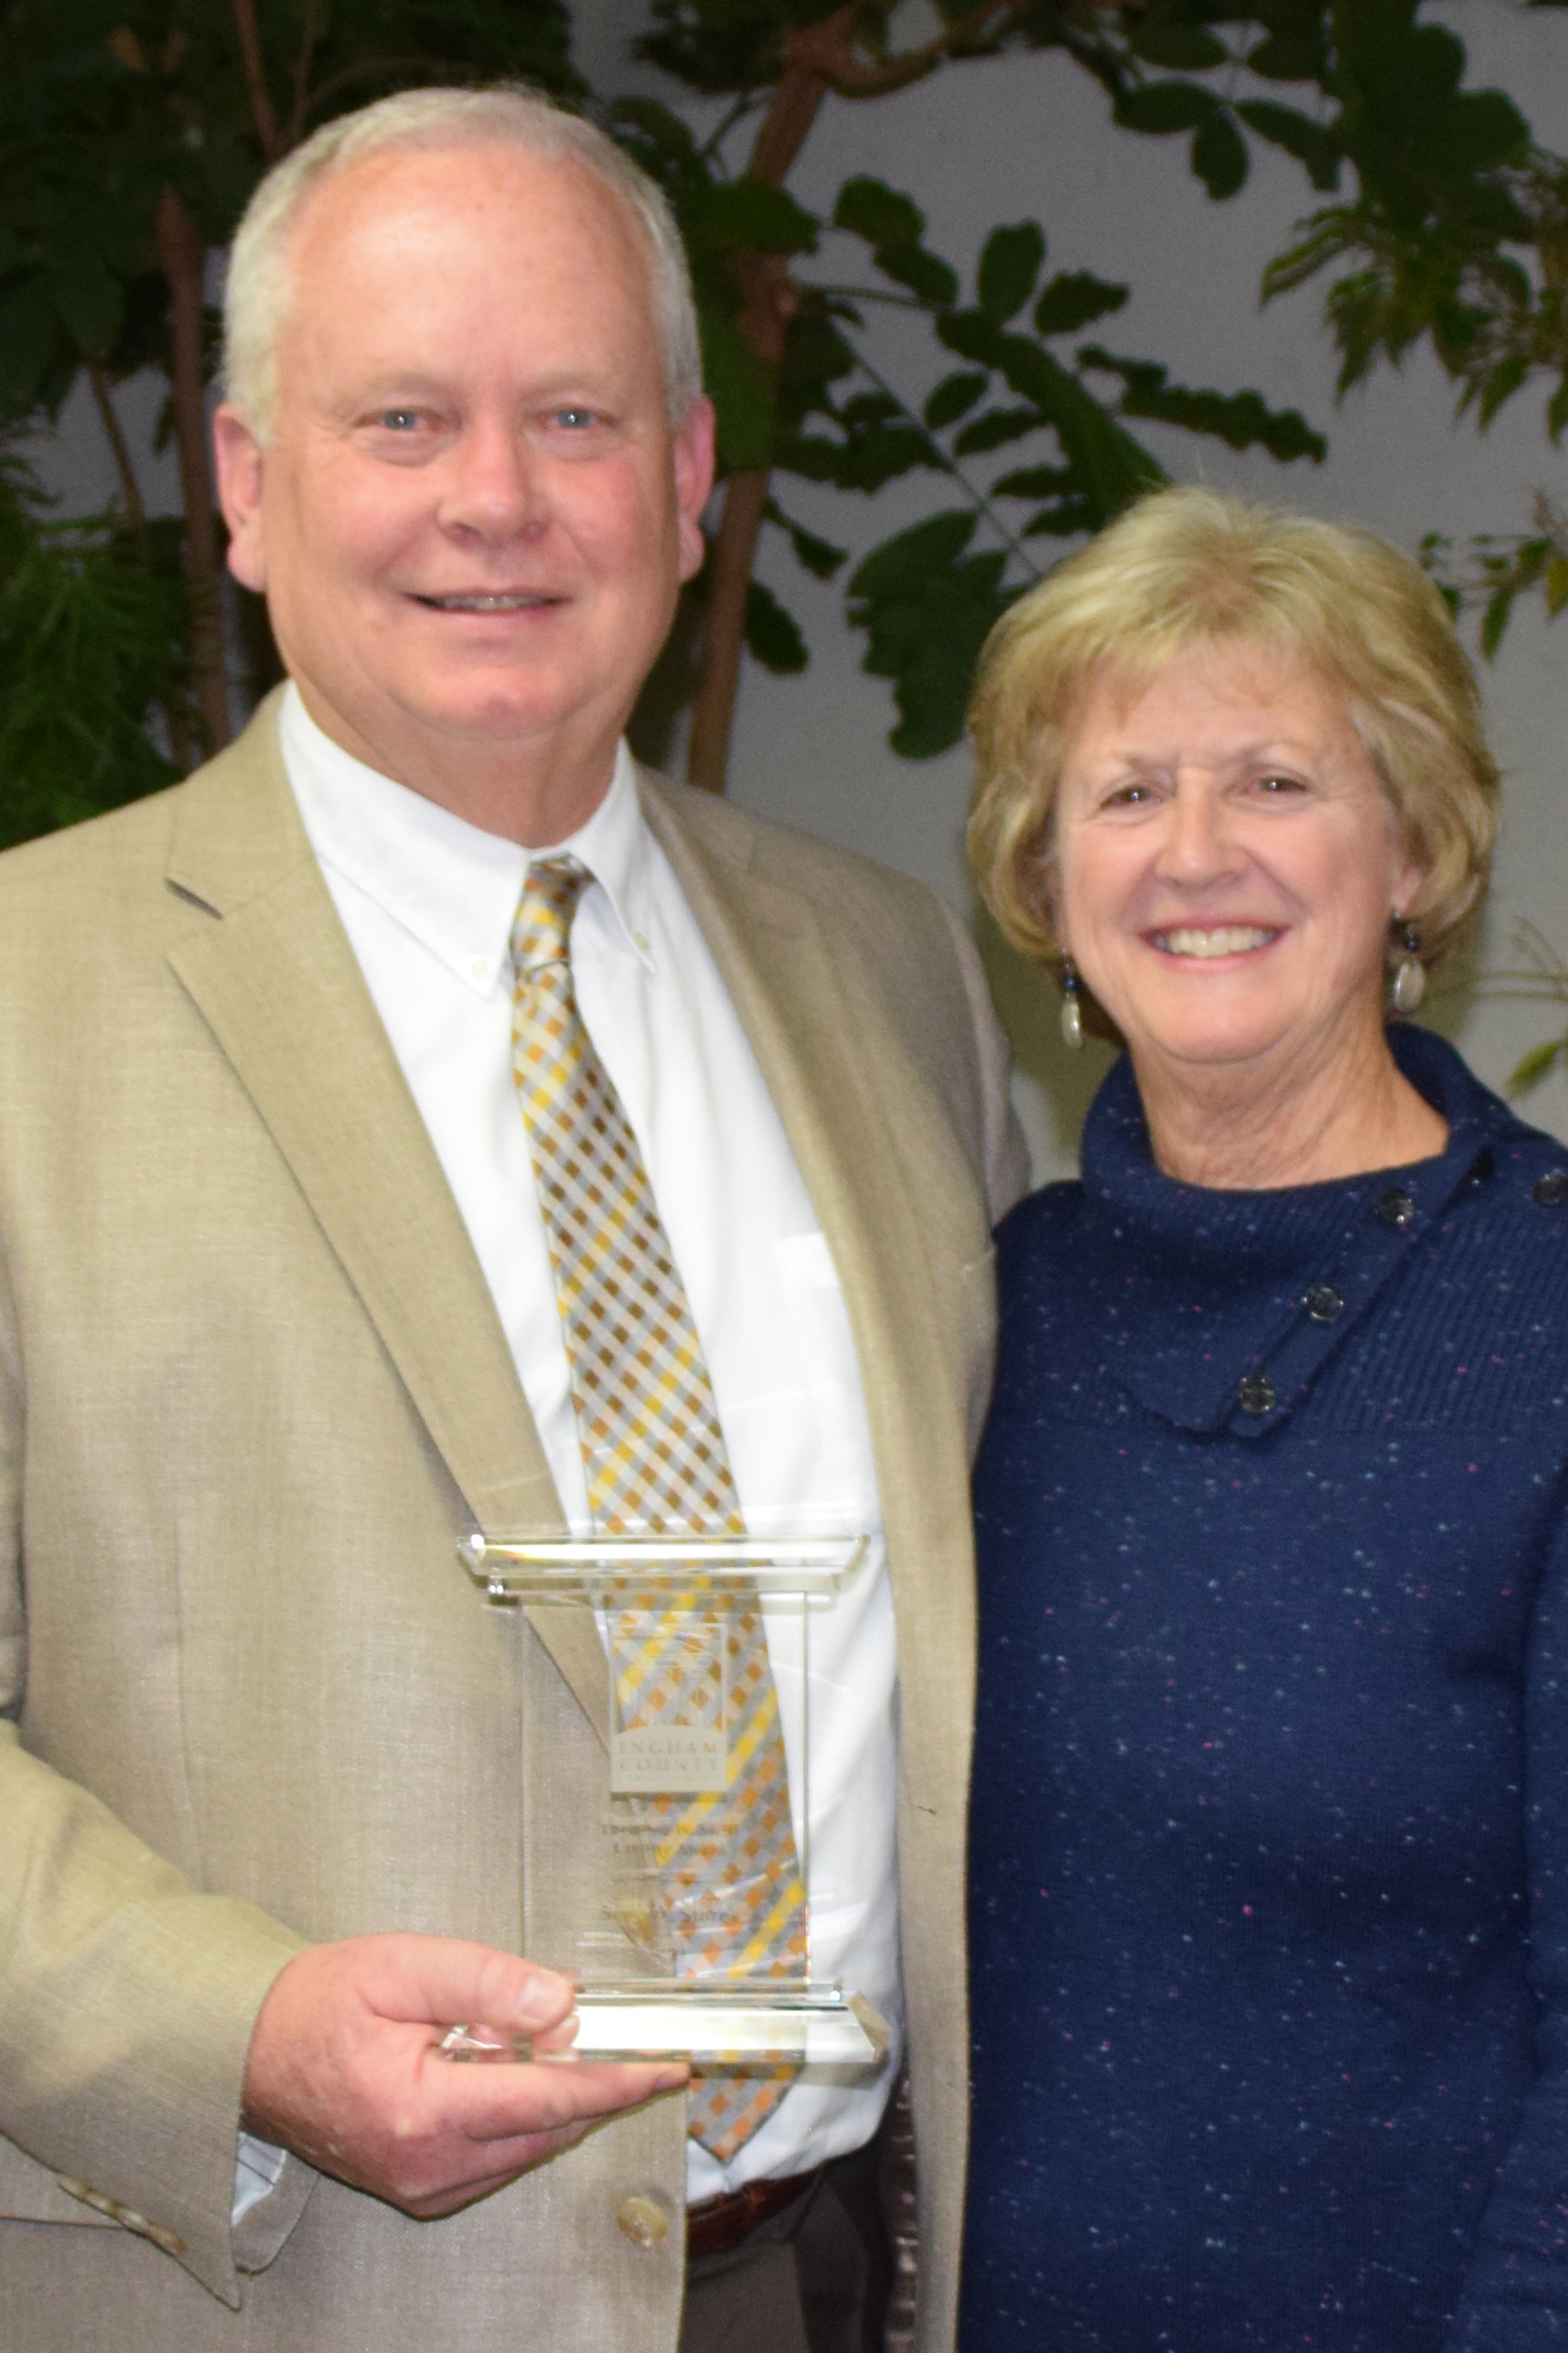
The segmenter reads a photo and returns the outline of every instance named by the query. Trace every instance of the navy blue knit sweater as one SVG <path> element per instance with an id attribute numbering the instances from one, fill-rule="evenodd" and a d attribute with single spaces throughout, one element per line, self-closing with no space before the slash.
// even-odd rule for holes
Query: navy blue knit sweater
<path id="1" fill-rule="evenodd" d="M 1156 1171 L 1129 1066 L 1111 1073 L 1086 1129 L 1083 1180 L 1036 1194 L 1000 1230 L 1001 1366 L 977 1477 L 983 1648 L 972 1821 L 975 2088 L 962 2346 L 1185 2353 L 1433 2353 L 1568 2346 L 1568 1154 L 1520 1123 L 1430 1033 L 1393 1033 L 1401 1067 L 1451 1123 L 1446 1151 L 1407 1170 L 1273 1193 L 1191 1188 Z"/>

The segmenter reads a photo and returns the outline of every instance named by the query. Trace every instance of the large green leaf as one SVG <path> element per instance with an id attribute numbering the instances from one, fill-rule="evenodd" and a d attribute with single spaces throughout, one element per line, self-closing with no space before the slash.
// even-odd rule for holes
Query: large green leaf
<path id="1" fill-rule="evenodd" d="M 844 183 L 834 204 L 833 224 L 869 243 L 878 269 L 928 302 L 944 306 L 956 298 L 959 282 L 950 265 L 923 246 L 925 216 L 911 198 L 871 176 L 858 175 Z"/>
<path id="2" fill-rule="evenodd" d="M 1037 409 L 1032 405 L 988 410 L 962 427 L 953 441 L 954 453 L 960 457 L 985 453 L 1003 446 L 1038 430 L 1041 421 Z"/>
<path id="3" fill-rule="evenodd" d="M 751 469 L 769 463 L 779 428 L 773 383 L 769 374 L 734 319 L 704 306 L 701 317 L 704 381 L 716 408 L 719 464 L 725 472 Z"/>
<path id="4" fill-rule="evenodd" d="M 1219 108 L 1195 131 L 1191 150 L 1192 167 L 1196 176 L 1202 180 L 1210 198 L 1220 201 L 1237 193 L 1247 178 L 1249 165 L 1248 151 L 1231 113 Z"/>
<path id="5" fill-rule="evenodd" d="M 976 527 L 976 514 L 965 509 L 942 511 L 896 535 L 862 561 L 848 584 L 850 597 L 877 602 L 907 593 L 916 593 L 929 572 L 952 565 L 969 546 Z"/>
<path id="6" fill-rule="evenodd" d="M 991 232 L 983 249 L 978 268 L 977 290 L 980 307 L 998 326 L 1006 323 L 1027 303 L 1033 293 L 1045 258 L 1046 238 L 1037 222 L 1026 220 L 1012 226 L 998 227 Z"/>
<path id="7" fill-rule="evenodd" d="M 787 254 L 814 252 L 819 230 L 814 218 L 785 190 L 744 177 L 734 181 L 711 181 L 701 187 L 683 209 L 683 223 L 689 237 L 724 250 L 744 250 Z"/>
<path id="8" fill-rule="evenodd" d="M 867 633 L 866 672 L 891 681 L 900 717 L 888 740 L 902 757 L 927 757 L 949 749 L 960 739 L 974 670 L 984 639 L 1015 594 L 1004 586 L 1005 558 L 999 553 L 967 553 L 976 523 L 972 514 L 950 510 L 900 533 L 865 560 L 849 585 L 851 623 Z"/>
<path id="9" fill-rule="evenodd" d="M 1337 188 L 1342 156 L 1333 134 L 1299 111 L 1267 100 L 1240 102 L 1235 109 L 1238 115 L 1254 133 L 1283 149 L 1304 164 L 1314 187 L 1324 191 Z"/>
<path id="10" fill-rule="evenodd" d="M 1126 305 L 1129 288 L 1101 280 L 1087 270 L 1055 275 L 1043 290 L 1034 309 L 1033 321 L 1036 333 L 1045 338 L 1076 331 Z"/>
<path id="11" fill-rule="evenodd" d="M 834 226 L 858 236 L 873 247 L 918 244 L 924 236 L 925 216 L 912 198 L 872 176 L 859 175 L 843 183 L 834 205 Z"/>
<path id="12" fill-rule="evenodd" d="M 944 428 L 964 415 L 983 393 L 989 381 L 988 372 L 982 371 L 965 371 L 950 374 L 941 380 L 927 399 L 923 412 L 925 423 L 933 429 Z"/>
<path id="13" fill-rule="evenodd" d="M 38 274 L 28 274 L 0 285 L 0 424 L 20 416 L 41 403 L 60 336 L 58 317 L 48 286 Z"/>
<path id="14" fill-rule="evenodd" d="M 1227 395 L 1213 390 L 1196 391 L 1169 383 L 1164 365 L 1117 357 L 1093 345 L 1079 353 L 1082 366 L 1120 375 L 1125 388 L 1121 405 L 1123 414 L 1176 424 L 1192 433 L 1218 437 L 1238 451 L 1259 445 L 1281 463 L 1305 457 L 1319 464 L 1327 455 L 1327 444 L 1297 410 L 1273 411 L 1254 390 Z"/>
<path id="15" fill-rule="evenodd" d="M 1165 134 L 1192 130 L 1209 119 L 1220 102 L 1216 94 L 1203 86 L 1183 81 L 1169 80 L 1152 82 L 1132 90 L 1116 102 L 1115 119 L 1126 128 L 1151 134 Z"/>
<path id="16" fill-rule="evenodd" d="M 1211 31 L 1201 26 L 1152 16 L 1134 20 L 1128 43 L 1133 55 L 1149 64 L 1183 72 L 1197 71 L 1226 65 L 1230 56 L 1224 43 Z"/>
<path id="17" fill-rule="evenodd" d="M 754 577 L 747 585 L 744 639 L 748 651 L 765 668 L 778 675 L 797 674 L 805 671 L 810 659 L 798 623 L 764 583 Z"/>

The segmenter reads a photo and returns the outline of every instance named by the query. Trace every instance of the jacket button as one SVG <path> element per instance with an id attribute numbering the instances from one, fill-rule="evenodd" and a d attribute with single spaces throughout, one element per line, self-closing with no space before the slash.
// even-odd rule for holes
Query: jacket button
<path id="1" fill-rule="evenodd" d="M 1415 1206 L 1410 1194 L 1403 1187 L 1392 1187 L 1380 1196 L 1376 1205 L 1376 1214 L 1382 1222 L 1396 1229 L 1403 1230 L 1412 1224 L 1415 1214 Z"/>
<path id="2" fill-rule="evenodd" d="M 1237 1384 L 1237 1402 L 1245 1413 L 1261 1417 L 1272 1412 L 1277 1403 L 1277 1392 L 1273 1383 L 1262 1372 L 1252 1372 L 1242 1377 Z"/>
<path id="3" fill-rule="evenodd" d="M 1334 1321 L 1342 1311 L 1345 1304 L 1342 1294 L 1334 1286 L 1326 1282 L 1311 1284 L 1304 1295 L 1302 1303 L 1307 1313 L 1314 1321 L 1326 1324 Z"/>
<path id="4" fill-rule="evenodd" d="M 624 2198 L 618 2208 L 616 2218 L 618 2228 L 630 2242 L 644 2249 L 653 2249 L 667 2237 L 671 2225 L 669 2213 L 661 2203 L 650 2196 L 637 2194 Z"/>
<path id="5" fill-rule="evenodd" d="M 1568 1170 L 1555 1169 L 1541 1176 L 1532 1187 L 1532 1198 L 1538 1205 L 1550 1208 L 1560 1206 L 1568 1198 Z"/>

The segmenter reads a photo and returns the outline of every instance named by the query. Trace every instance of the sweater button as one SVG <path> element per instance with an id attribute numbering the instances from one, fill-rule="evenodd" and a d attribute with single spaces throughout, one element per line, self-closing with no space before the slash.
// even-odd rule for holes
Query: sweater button
<path id="1" fill-rule="evenodd" d="M 1532 1198 L 1540 1206 L 1552 1208 L 1562 1205 L 1568 1198 L 1568 1170 L 1555 1169 L 1541 1176 L 1532 1187 Z"/>
<path id="2" fill-rule="evenodd" d="M 1403 1187 L 1392 1187 L 1380 1196 L 1376 1205 L 1376 1214 L 1383 1223 L 1398 1230 L 1405 1230 L 1414 1221 L 1415 1206 L 1412 1197 Z"/>
<path id="3" fill-rule="evenodd" d="M 1273 1384 L 1264 1373 L 1253 1372 L 1243 1376 L 1237 1384 L 1237 1402 L 1243 1412 L 1260 1417 L 1271 1413 L 1277 1402 L 1277 1391 Z"/>
<path id="4" fill-rule="evenodd" d="M 1308 1287 L 1303 1297 L 1302 1305 L 1314 1321 L 1323 1324 L 1331 1323 L 1341 1314 L 1345 1303 L 1342 1294 L 1334 1286 L 1326 1283 L 1316 1283 Z"/>

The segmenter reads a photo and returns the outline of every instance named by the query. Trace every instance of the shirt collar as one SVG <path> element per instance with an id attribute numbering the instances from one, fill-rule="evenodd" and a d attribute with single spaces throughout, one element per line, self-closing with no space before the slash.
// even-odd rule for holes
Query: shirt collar
<path id="1" fill-rule="evenodd" d="M 531 852 L 508 839 L 487 833 L 355 758 L 323 733 L 291 682 L 283 698 L 279 724 L 282 756 L 311 845 L 322 865 L 360 889 L 476 994 L 487 995 L 507 965 L 512 927 Z M 608 942 L 654 970 L 651 946 L 651 841 L 643 820 L 631 756 L 622 741 L 608 790 L 588 821 L 568 839 L 532 856 L 575 855 L 601 887 L 585 895 L 585 909 L 598 906 Z"/>

